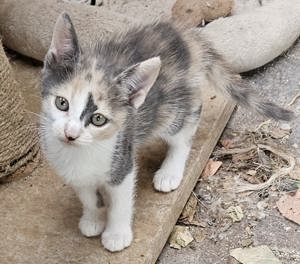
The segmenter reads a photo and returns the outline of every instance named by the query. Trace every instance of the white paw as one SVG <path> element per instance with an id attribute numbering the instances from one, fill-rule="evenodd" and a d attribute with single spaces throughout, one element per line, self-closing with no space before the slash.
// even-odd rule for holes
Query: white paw
<path id="1" fill-rule="evenodd" d="M 176 173 L 172 174 L 170 174 L 170 172 L 165 173 L 164 170 L 159 170 L 155 173 L 154 180 L 153 178 L 154 187 L 157 191 L 164 192 L 169 192 L 178 188 L 180 184 L 182 179 L 182 175 L 177 175 Z"/>
<path id="2" fill-rule="evenodd" d="M 133 235 L 131 229 L 125 230 L 121 229 L 123 230 L 105 230 L 102 235 L 102 243 L 105 248 L 111 252 L 120 251 L 129 246 L 131 243 L 133 239 Z"/>
<path id="3" fill-rule="evenodd" d="M 101 234 L 104 228 L 104 222 L 98 219 L 90 219 L 83 216 L 84 217 L 81 217 L 79 224 L 79 228 L 82 234 L 87 237 L 91 237 L 96 236 Z"/>

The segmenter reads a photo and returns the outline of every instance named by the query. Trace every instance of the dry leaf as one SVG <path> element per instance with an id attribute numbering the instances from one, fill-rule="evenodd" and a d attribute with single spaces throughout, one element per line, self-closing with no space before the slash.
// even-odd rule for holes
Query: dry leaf
<path id="1" fill-rule="evenodd" d="M 240 173 L 241 178 L 248 182 L 252 184 L 259 184 L 262 182 L 259 180 L 260 179 L 254 176 L 251 176 L 247 174 L 245 174 L 241 172 L 241 175 Z"/>
<path id="2" fill-rule="evenodd" d="M 233 147 L 233 145 L 234 145 L 232 140 L 228 139 L 224 139 L 220 140 L 221 145 L 226 149 L 229 149 Z"/>
<path id="3" fill-rule="evenodd" d="M 256 154 L 254 153 L 256 152 L 250 151 L 245 153 L 233 154 L 232 156 L 232 160 L 235 164 L 237 162 L 250 160 L 254 158 Z"/>
<path id="4" fill-rule="evenodd" d="M 203 227 L 203 228 L 207 227 L 207 222 L 206 222 L 202 220 L 194 219 L 191 221 L 186 220 L 188 219 L 179 219 L 179 223 L 182 224 L 192 226 Z"/>
<path id="5" fill-rule="evenodd" d="M 169 240 L 170 247 L 177 249 L 182 249 L 180 248 L 185 247 L 194 240 L 190 232 L 188 227 L 184 226 L 175 225 L 170 237 Z"/>
<path id="6" fill-rule="evenodd" d="M 193 236 L 195 240 L 197 243 L 202 242 L 205 238 L 206 236 L 203 230 L 198 228 L 197 227 L 195 232 L 193 232 Z"/>
<path id="7" fill-rule="evenodd" d="M 242 239 L 241 244 L 243 248 L 245 247 L 249 247 L 252 243 L 253 245 L 253 239 L 251 238 L 245 238 L 247 239 Z"/>
<path id="8" fill-rule="evenodd" d="M 257 172 L 256 170 L 248 170 L 246 173 L 251 176 L 255 176 Z"/>
<path id="9" fill-rule="evenodd" d="M 230 255 L 243 264 L 280 264 L 281 262 L 275 257 L 273 253 L 267 246 L 263 245 L 263 246 L 254 247 L 250 248 L 237 248 L 230 251 Z"/>
<path id="10" fill-rule="evenodd" d="M 222 164 L 222 162 L 220 161 L 214 161 L 213 159 L 209 159 L 205 167 L 203 172 L 202 173 L 202 177 L 205 178 L 212 176 L 215 174 Z"/>
<path id="11" fill-rule="evenodd" d="M 237 222 L 241 221 L 244 216 L 243 212 L 240 206 L 231 206 L 225 211 L 227 211 L 227 215 L 234 221 L 232 222 Z"/>
<path id="12" fill-rule="evenodd" d="M 294 169 L 292 172 L 291 171 L 289 175 L 291 179 L 297 180 L 300 181 L 300 168 L 298 168 Z"/>
<path id="13" fill-rule="evenodd" d="M 261 201 L 257 202 L 257 203 L 256 207 L 260 210 L 263 211 L 264 209 L 268 207 L 268 203 L 265 201 Z"/>
<path id="14" fill-rule="evenodd" d="M 285 195 L 278 200 L 277 204 L 276 204 L 281 214 L 286 218 L 300 225 L 300 189 L 298 189 L 298 190 L 294 196 Z"/>
<path id="15" fill-rule="evenodd" d="M 290 130 L 285 130 L 278 128 L 273 128 L 270 132 L 271 137 L 275 139 L 280 139 L 290 135 Z"/>
<path id="16" fill-rule="evenodd" d="M 195 219 L 194 219 L 190 222 L 189 223 L 189 224 L 194 226 L 203 227 L 203 228 L 207 227 L 207 222 L 203 220 Z"/>
<path id="17" fill-rule="evenodd" d="M 180 217 L 180 221 L 186 223 L 191 223 L 193 221 L 195 213 L 196 213 L 197 209 L 198 200 L 197 199 L 193 193 L 192 193 L 187 203 L 186 204 Z"/>
<path id="18" fill-rule="evenodd" d="M 290 124 L 286 123 L 284 123 L 280 125 L 280 129 L 288 131 L 291 131 L 291 127 Z"/>

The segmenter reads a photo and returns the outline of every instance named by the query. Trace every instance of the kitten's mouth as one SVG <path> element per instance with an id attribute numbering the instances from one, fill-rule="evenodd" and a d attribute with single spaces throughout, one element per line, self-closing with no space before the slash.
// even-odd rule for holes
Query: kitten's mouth
<path id="1" fill-rule="evenodd" d="M 75 146 L 76 144 L 76 142 L 75 141 L 71 141 L 66 138 L 59 138 L 59 142 L 60 141 L 66 145 L 71 146 Z"/>

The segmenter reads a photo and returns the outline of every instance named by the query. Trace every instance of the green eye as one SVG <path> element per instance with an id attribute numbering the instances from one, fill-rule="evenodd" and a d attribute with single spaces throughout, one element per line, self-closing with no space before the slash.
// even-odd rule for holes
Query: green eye
<path id="1" fill-rule="evenodd" d="M 66 99 L 63 97 L 57 96 L 55 100 L 55 104 L 58 109 L 62 111 L 68 111 L 69 109 L 69 104 L 67 100 L 68 99 Z"/>
<path id="2" fill-rule="evenodd" d="M 108 121 L 108 119 L 106 117 L 99 113 L 95 113 L 97 114 L 93 114 L 91 118 L 91 123 L 96 126 L 101 126 L 105 125 Z"/>

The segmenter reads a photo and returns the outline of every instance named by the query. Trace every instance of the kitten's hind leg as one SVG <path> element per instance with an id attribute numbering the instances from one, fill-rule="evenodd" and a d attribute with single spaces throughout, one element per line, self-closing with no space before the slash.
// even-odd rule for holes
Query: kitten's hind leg
<path id="1" fill-rule="evenodd" d="M 178 188 L 182 180 L 186 162 L 189 156 L 190 151 L 192 142 L 192 138 L 197 128 L 198 122 L 187 124 L 176 134 L 172 136 L 168 136 L 166 139 L 169 145 L 169 149 L 166 157 L 160 169 L 156 172 L 153 180 L 154 188 L 158 191 L 165 192 L 169 192 Z"/>
<path id="2" fill-rule="evenodd" d="M 99 200 L 100 196 L 96 187 L 90 187 L 84 186 L 86 187 L 74 187 L 82 203 L 83 207 L 83 213 L 79 223 L 79 228 L 82 234 L 88 237 L 96 236 L 102 233 L 105 225 L 105 207 L 101 205 L 99 209 Z"/>

